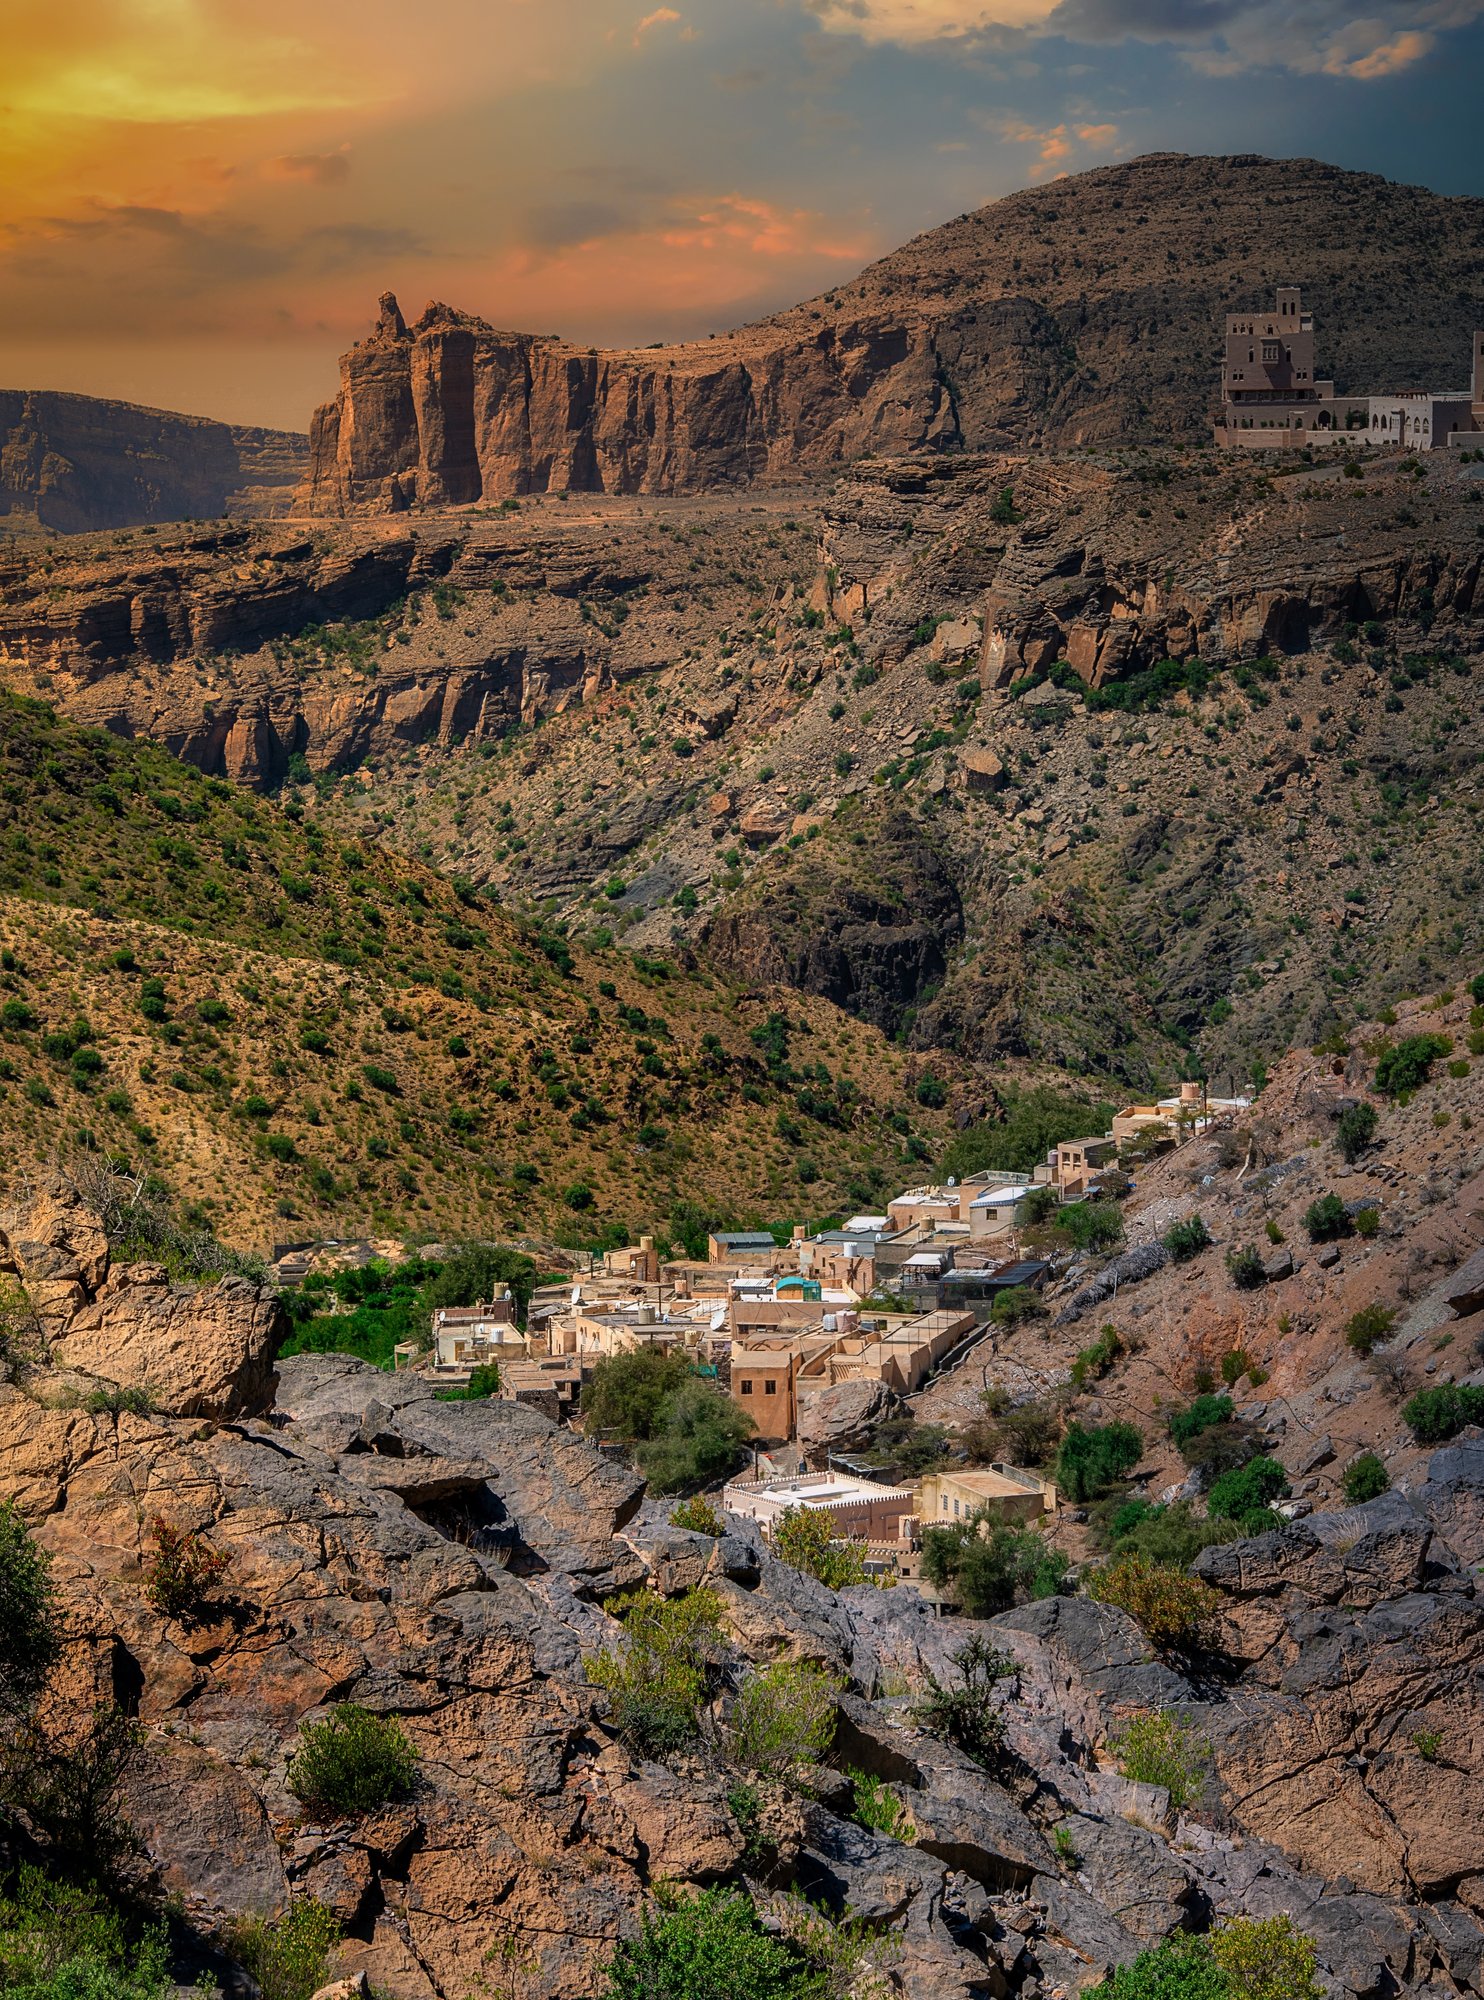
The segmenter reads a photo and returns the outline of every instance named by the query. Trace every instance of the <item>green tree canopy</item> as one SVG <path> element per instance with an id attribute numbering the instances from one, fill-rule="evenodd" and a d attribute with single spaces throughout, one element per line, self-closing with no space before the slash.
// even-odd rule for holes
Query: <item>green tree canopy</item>
<path id="1" fill-rule="evenodd" d="M 1004 1093 L 1004 1118 L 972 1126 L 952 1140 L 943 1157 L 942 1172 L 960 1179 L 989 1168 L 1029 1172 L 1059 1142 L 1108 1130 L 1116 1107 L 1046 1086 Z"/>

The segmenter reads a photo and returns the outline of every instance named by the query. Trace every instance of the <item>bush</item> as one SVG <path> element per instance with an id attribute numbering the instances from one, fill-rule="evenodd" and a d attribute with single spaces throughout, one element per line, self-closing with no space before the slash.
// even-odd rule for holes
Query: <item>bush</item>
<path id="1" fill-rule="evenodd" d="M 1179 1263 L 1190 1261 L 1211 1244 L 1212 1239 L 1202 1216 L 1196 1214 L 1174 1224 L 1164 1235 L 1163 1244 L 1173 1261 Z"/>
<path id="2" fill-rule="evenodd" d="M 664 1424 L 675 1394 L 692 1375 L 689 1365 L 681 1355 L 650 1348 L 605 1358 L 596 1364 L 591 1381 L 584 1385 L 580 1405 L 588 1434 L 605 1434 L 628 1446 L 654 1437 Z"/>
<path id="3" fill-rule="evenodd" d="M 1468 1425 L 1484 1423 L 1484 1388 L 1467 1385 L 1442 1385 L 1417 1392 L 1403 1407 L 1402 1415 L 1418 1443 L 1430 1444 L 1447 1441 Z"/>
<path id="4" fill-rule="evenodd" d="M 1234 1415 L 1233 1401 L 1229 1395 L 1207 1393 L 1196 1397 L 1188 1407 L 1171 1413 L 1168 1420 L 1170 1435 L 1177 1445 L 1183 1447 L 1204 1432 L 1220 1424 L 1229 1423 Z"/>
<path id="5" fill-rule="evenodd" d="M 613 1600 L 608 1609 L 625 1625 L 622 1651 L 605 1650 L 587 1663 L 589 1679 L 609 1695 L 611 1726 L 624 1741 L 642 1754 L 656 1756 L 683 1747 L 700 1733 L 702 1708 L 709 1699 L 720 1654 L 721 1600 L 710 1590 L 697 1589 L 669 1601 L 642 1589 Z"/>
<path id="6" fill-rule="evenodd" d="M 359 1817 L 389 1802 L 406 1799 L 412 1791 L 418 1754 L 396 1717 L 381 1717 L 354 1703 L 340 1703 L 323 1722 L 301 1725 L 299 1747 L 287 1771 L 287 1786 L 314 1817 Z"/>
<path id="7" fill-rule="evenodd" d="M 634 1446 L 634 1456 L 655 1494 L 668 1494 L 724 1476 L 735 1467 L 755 1426 L 746 1412 L 713 1383 L 692 1373 L 668 1399 L 661 1420 L 650 1439 Z"/>
<path id="8" fill-rule="evenodd" d="M 1063 1206 L 1055 1215 L 1055 1225 L 1067 1234 L 1078 1249 L 1084 1251 L 1101 1251 L 1112 1247 L 1123 1240 L 1125 1232 L 1122 1214 L 1115 1204 L 1105 1201 L 1080 1201 Z"/>
<path id="9" fill-rule="evenodd" d="M 155 1553 L 145 1567 L 144 1597 L 164 1617 L 185 1621 L 198 1618 L 208 1603 L 213 1586 L 220 1581 L 233 1560 L 231 1552 L 216 1549 L 199 1534 L 174 1526 L 157 1514 L 150 1522 L 148 1531 Z"/>
<path id="10" fill-rule="evenodd" d="M 1353 1232 L 1353 1224 L 1344 1203 L 1337 1194 L 1329 1192 L 1315 1200 L 1304 1213 L 1303 1224 L 1312 1242 L 1327 1242 L 1349 1237 Z"/>
<path id="11" fill-rule="evenodd" d="M 1395 1097 L 1414 1091 L 1427 1080 L 1433 1062 L 1450 1053 L 1453 1045 L 1449 1038 L 1435 1033 L 1425 1033 L 1408 1037 L 1383 1053 L 1377 1063 L 1374 1085 L 1379 1092 Z"/>
<path id="12" fill-rule="evenodd" d="M 928 1668 L 926 1690 L 912 1707 L 913 1718 L 925 1731 L 955 1745 L 986 1769 L 994 1768 L 1003 1754 L 1005 1727 L 1002 1711 L 994 1693 L 1000 1683 L 1015 1678 L 1018 1670 L 1012 1658 L 977 1635 L 950 1657 L 957 1672 L 956 1682 L 944 1683 Z"/>
<path id="13" fill-rule="evenodd" d="M 1346 1341 L 1351 1348 L 1363 1355 L 1369 1355 L 1377 1344 L 1385 1339 L 1392 1329 L 1397 1317 L 1396 1310 L 1373 1303 L 1355 1312 L 1346 1323 Z"/>
<path id="14" fill-rule="evenodd" d="M 1214 1519 L 1225 1519 L 1237 1522 L 1246 1534 L 1259 1534 L 1281 1523 L 1272 1511 L 1272 1502 L 1289 1494 L 1289 1482 L 1284 1468 L 1270 1456 L 1256 1456 L 1240 1467 L 1223 1473 L 1211 1483 L 1207 1497 L 1209 1514 Z"/>
<path id="15" fill-rule="evenodd" d="M 296 1901 L 285 1916 L 276 1920 L 253 1918 L 237 1926 L 229 1936 L 233 1953 L 260 1988 L 261 2000 L 308 2000 L 328 1980 L 330 1954 L 340 1938 L 340 1925 L 330 1910 L 312 1898 Z"/>
<path id="16" fill-rule="evenodd" d="M 1111 1537 L 1117 1555 L 1137 1554 L 1150 1564 L 1186 1569 L 1204 1548 L 1232 1541 L 1240 1531 L 1234 1522 L 1196 1516 L 1189 1501 L 1177 1501 L 1165 1507 L 1138 1499 L 1126 1503 L 1112 1516 Z"/>
<path id="17" fill-rule="evenodd" d="M 738 1891 L 716 1888 L 641 1916 L 639 1937 L 619 1943 L 607 1968 L 600 2000 L 806 2000 L 820 1989 L 807 1959 L 793 1944 L 764 1930 L 748 1897 Z"/>
<path id="18" fill-rule="evenodd" d="M 671 1525 L 684 1530 L 703 1534 L 718 1539 L 726 1532 L 724 1517 L 705 1494 L 699 1494 L 678 1504 L 671 1512 L 668 1518 Z"/>
<path id="19" fill-rule="evenodd" d="M 770 1538 L 774 1556 L 835 1591 L 868 1581 L 862 1547 L 852 1542 L 836 1543 L 831 1536 L 831 1523 L 823 1511 L 789 1506 L 778 1518 Z"/>
<path id="20" fill-rule="evenodd" d="M 909 1808 L 891 1789 L 887 1783 L 857 1768 L 851 1767 L 846 1772 L 852 1783 L 853 1794 L 852 1817 L 867 1829 L 904 1843 L 910 1843 L 916 1836 L 916 1827 Z"/>
<path id="21" fill-rule="evenodd" d="M 0 1716 L 15 1718 L 25 1713 L 35 1699 L 60 1652 L 60 1635 L 46 1553 L 37 1546 L 23 1520 L 9 1501 L 0 1501 Z"/>
<path id="22" fill-rule="evenodd" d="M 1210 1939 L 1212 1959 L 1227 1977 L 1234 2000 L 1323 2000 L 1316 1978 L 1317 1956 L 1313 1942 L 1295 1930 L 1290 1918 L 1285 1914 L 1265 1919 L 1233 1919 L 1216 1931 Z"/>
<path id="23" fill-rule="evenodd" d="M 169 1975 L 168 1939 L 164 1925 L 149 1928 L 139 1937 L 131 1937 L 117 1909 L 95 1888 L 68 1885 L 52 1879 L 36 1867 L 21 1866 L 10 1894 L 0 1901 L 0 1988 L 10 2000 L 172 2000 L 177 1990 Z"/>
<path id="24" fill-rule="evenodd" d="M 1097 1341 L 1080 1351 L 1071 1369 L 1071 1380 L 1076 1387 L 1082 1388 L 1090 1381 L 1100 1380 L 1108 1374 L 1116 1361 L 1125 1352 L 1125 1343 L 1117 1328 L 1110 1324 L 1103 1328 Z"/>
<path id="25" fill-rule="evenodd" d="M 925 1108 L 940 1109 L 947 1103 L 947 1087 L 938 1079 L 930 1074 L 925 1074 L 918 1082 L 915 1092 L 916 1102 Z"/>
<path id="26" fill-rule="evenodd" d="M 992 1323 L 1013 1329 L 1025 1321 L 1047 1316 L 1047 1309 L 1035 1291 L 1026 1286 L 1012 1286 L 996 1295 L 991 1311 Z"/>
<path id="27" fill-rule="evenodd" d="M 1348 1106 L 1339 1119 L 1337 1129 L 1337 1143 L 1345 1162 L 1353 1164 L 1372 1142 L 1378 1121 L 1376 1111 L 1370 1104 L 1362 1102 Z"/>
<path id="28" fill-rule="evenodd" d="M 1092 1573 L 1085 1586 L 1095 1601 L 1116 1605 L 1134 1619 L 1157 1652 L 1180 1656 L 1197 1655 L 1215 1649 L 1219 1627 L 1220 1596 L 1213 1588 L 1170 1565 L 1151 1562 L 1131 1553 Z"/>
<path id="29" fill-rule="evenodd" d="M 1233 1989 L 1225 1974 L 1212 1958 L 1209 1938 L 1178 1933 L 1139 1955 L 1130 1965 L 1115 1969 L 1106 1981 L 1091 1990 L 1087 2000 L 1233 2000 Z"/>
<path id="30" fill-rule="evenodd" d="M 1177 1812 L 1198 1799 L 1203 1787 L 1203 1744 L 1193 1727 L 1168 1710 L 1157 1710 L 1130 1719 L 1109 1741 L 1123 1775 L 1134 1781 L 1163 1787 L 1169 1792 L 1171 1807 Z"/>
<path id="31" fill-rule="evenodd" d="M 922 1574 L 931 1585 L 955 1597 L 967 1617 L 984 1619 L 1013 1606 L 1022 1596 L 1035 1600 L 1056 1595 L 1070 1562 L 1035 1529 L 1014 1527 L 996 1520 L 988 1510 L 980 1510 L 967 1521 L 923 1527 Z"/>
<path id="32" fill-rule="evenodd" d="M 1123 1421 L 1087 1427 L 1075 1422 L 1067 1427 L 1056 1462 L 1056 1481 L 1068 1498 L 1079 1504 L 1095 1498 L 1132 1469 L 1143 1453 L 1143 1437 L 1137 1426 Z"/>
<path id="33" fill-rule="evenodd" d="M 747 1673 L 728 1718 L 731 1747 L 738 1764 L 756 1771 L 780 1776 L 796 1766 L 821 1763 L 833 1740 L 837 1718 L 837 1698 L 846 1684 L 820 1667 L 807 1661 L 782 1660 L 764 1669 Z"/>
<path id="34" fill-rule="evenodd" d="M 1226 1267 L 1233 1286 L 1240 1290 L 1254 1290 L 1263 1286 L 1266 1281 L 1262 1257 L 1253 1245 L 1245 1245 L 1227 1252 Z"/>
<path id="35" fill-rule="evenodd" d="M 1341 1482 L 1346 1501 L 1356 1505 L 1363 1504 L 1378 1497 L 1390 1488 L 1390 1479 L 1383 1462 L 1375 1452 L 1366 1452 L 1354 1459 L 1343 1471 Z"/>

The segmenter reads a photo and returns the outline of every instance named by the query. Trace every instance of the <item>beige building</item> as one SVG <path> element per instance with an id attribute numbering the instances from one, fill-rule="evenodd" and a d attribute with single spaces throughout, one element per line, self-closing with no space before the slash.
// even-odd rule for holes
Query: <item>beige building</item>
<path id="1" fill-rule="evenodd" d="M 438 1308 L 431 1319 L 435 1366 L 444 1370 L 467 1371 L 481 1365 L 528 1354 L 527 1341 L 517 1328 L 514 1301 L 507 1288 L 502 1287 L 491 1301 L 466 1308 Z"/>
<path id="2" fill-rule="evenodd" d="M 1313 314 L 1303 309 L 1299 287 L 1279 287 L 1273 308 L 1263 312 L 1227 314 L 1221 382 L 1221 412 L 1215 428 L 1216 441 L 1232 448 L 1263 448 L 1291 443 L 1306 434 L 1358 433 L 1363 440 L 1369 428 L 1369 406 L 1365 398 L 1336 398 L 1334 381 L 1318 377 Z"/>
<path id="3" fill-rule="evenodd" d="M 851 1380 L 878 1381 L 904 1395 L 913 1393 L 962 1344 L 983 1330 L 972 1312 L 943 1310 L 896 1319 L 827 1314 L 806 1328 L 756 1333 L 747 1340 L 734 1342 L 730 1357 L 730 1394 L 755 1423 L 760 1441 L 788 1442 L 796 1435 L 800 1401 L 811 1393 Z"/>
<path id="4" fill-rule="evenodd" d="M 722 1498 L 724 1511 L 757 1521 L 769 1538 L 780 1517 L 790 1509 L 824 1514 L 829 1518 L 832 1539 L 875 1542 L 901 1540 L 915 1514 L 915 1489 L 894 1487 L 833 1471 L 782 1477 L 734 1480 L 725 1487 Z"/>
<path id="5" fill-rule="evenodd" d="M 947 1525 L 971 1519 L 982 1510 L 1001 1523 L 1028 1524 L 1057 1513 L 1057 1493 L 1054 1483 L 1034 1471 L 998 1463 L 982 1468 L 942 1471 L 925 1477 L 916 1485 L 916 1514 L 921 1527 Z"/>

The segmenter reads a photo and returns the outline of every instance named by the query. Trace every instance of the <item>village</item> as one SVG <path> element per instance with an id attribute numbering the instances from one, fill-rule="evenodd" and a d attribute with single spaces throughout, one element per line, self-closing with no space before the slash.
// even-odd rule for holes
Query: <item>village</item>
<path id="1" fill-rule="evenodd" d="M 1111 1210 L 1132 1191 L 1138 1166 L 1248 1109 L 1248 1098 L 1213 1098 L 1202 1083 L 1185 1082 L 1173 1096 L 1122 1108 L 1107 1131 L 1060 1141 L 1028 1172 L 995 1169 L 902 1190 L 879 1213 L 855 1215 L 810 1234 L 804 1225 L 714 1231 L 703 1258 L 664 1257 L 652 1236 L 587 1259 L 588 1268 L 537 1286 L 523 1323 L 508 1286 L 472 1305 L 436 1308 L 426 1340 L 399 1345 L 394 1367 L 427 1371 L 445 1393 L 463 1393 L 478 1374 L 481 1390 L 583 1429 L 600 1450 L 621 1450 L 584 1414 L 583 1393 L 603 1364 L 641 1352 L 677 1357 L 734 1403 L 749 1422 L 748 1463 L 727 1479 L 718 1498 L 725 1512 L 751 1520 L 766 1539 L 786 1513 L 823 1514 L 831 1542 L 857 1544 L 868 1574 L 913 1584 L 935 1600 L 920 1571 L 924 1527 L 974 1519 L 1024 1526 L 1054 1518 L 1057 1487 L 1041 1470 L 1002 1463 L 934 1469 L 907 1482 L 860 1459 L 874 1427 L 928 1383 L 965 1364 L 1015 1323 L 1068 1260 L 1054 1245 L 1056 1215 L 1079 1204 Z M 373 1245 L 321 1245 L 321 1267 L 366 1262 Z M 311 1259 L 299 1251 L 281 1259 L 276 1274 L 287 1283 L 301 1276 Z"/>

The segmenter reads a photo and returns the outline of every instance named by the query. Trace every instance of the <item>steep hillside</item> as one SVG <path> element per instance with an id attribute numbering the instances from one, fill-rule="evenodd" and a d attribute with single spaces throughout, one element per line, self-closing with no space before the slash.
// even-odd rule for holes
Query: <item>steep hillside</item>
<path id="1" fill-rule="evenodd" d="M 9 531 L 44 530 L 66 533 L 226 515 L 257 516 L 285 512 L 292 488 L 304 471 L 306 441 L 301 435 L 227 424 L 122 402 L 60 392 L 0 390 L 0 521 Z"/>
<path id="2" fill-rule="evenodd" d="M 872 1031 L 824 1004 L 729 990 L 654 956 L 632 958 L 595 940 L 576 954 L 550 926 L 519 927 L 423 868 L 334 834 L 176 762 L 164 752 L 56 721 L 50 710 L 6 696 L 0 703 L 0 1126 L 13 1178 L 81 1145 L 155 1167 L 235 1241 L 264 1247 L 272 1235 L 496 1232 L 592 1239 L 610 1227 L 663 1226 L 680 1200 L 731 1215 L 821 1211 L 874 1199 L 900 1172 L 908 1136 L 936 1145 L 943 1121 L 911 1101 L 909 1066 Z M 808 1104 L 800 1106 L 795 1066 L 809 1067 Z"/>
<path id="3" fill-rule="evenodd" d="M 534 492 L 679 493 L 821 473 L 872 452 L 975 450 L 1135 439 L 1188 442 L 1206 434 L 1218 376 L 1222 315 L 1264 303 L 1277 283 L 1301 283 L 1317 317 L 1323 370 L 1352 392 L 1466 382 L 1472 332 L 1484 299 L 1484 201 L 1445 197 L 1312 161 L 1154 155 L 1022 191 L 922 235 L 836 290 L 765 321 L 685 346 L 610 353 L 500 329 L 437 301 L 409 329 L 392 294 L 383 295 L 375 330 L 342 358 L 340 395 L 315 413 L 300 512 L 324 516 L 467 504 Z"/>

